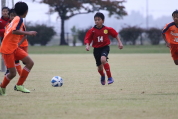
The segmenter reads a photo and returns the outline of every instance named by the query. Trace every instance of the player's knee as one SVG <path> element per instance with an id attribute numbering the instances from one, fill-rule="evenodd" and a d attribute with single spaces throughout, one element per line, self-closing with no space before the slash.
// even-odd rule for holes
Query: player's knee
<path id="1" fill-rule="evenodd" d="M 16 72 L 10 72 L 10 77 L 11 79 L 15 77 L 16 76 Z"/>
<path id="2" fill-rule="evenodd" d="M 104 64 L 106 63 L 106 57 L 102 56 L 101 59 L 101 63 Z"/>
<path id="3" fill-rule="evenodd" d="M 34 64 L 33 60 L 32 62 L 31 60 L 31 66 L 35 65 Z"/>
<path id="4" fill-rule="evenodd" d="M 31 59 L 30 61 L 29 61 L 25 63 L 27 65 L 25 66 L 33 67 L 34 63 Z"/>

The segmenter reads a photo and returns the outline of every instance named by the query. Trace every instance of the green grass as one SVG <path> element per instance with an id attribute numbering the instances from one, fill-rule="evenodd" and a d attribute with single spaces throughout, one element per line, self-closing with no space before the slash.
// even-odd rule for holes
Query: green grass
<path id="1" fill-rule="evenodd" d="M 0 119 L 178 119 L 178 91 L 177 66 L 175 66 L 171 58 L 170 54 L 166 53 L 158 54 L 157 53 L 151 54 L 145 54 L 110 54 L 109 59 L 112 75 L 115 80 L 114 84 L 102 86 L 99 80 L 100 77 L 96 69 L 95 62 L 92 54 L 30 54 L 31 58 L 34 60 L 35 64 L 29 75 L 29 76 L 25 83 L 25 87 L 31 90 L 30 95 L 12 90 L 17 81 L 19 76 L 16 76 L 7 87 L 7 96 L 0 96 Z M 52 87 L 50 83 L 51 78 L 57 75 L 61 76 L 64 80 L 64 85 L 61 87 Z M 1 81 L 4 77 L 4 73 L 0 73 Z"/>
<path id="2" fill-rule="evenodd" d="M 70 46 L 30 46 L 29 49 L 29 53 L 32 54 L 91 54 L 92 52 L 92 51 L 93 48 L 91 46 L 90 51 L 87 52 L 85 49 L 85 46 L 72 47 Z M 128 53 L 126 54 L 135 53 L 169 53 L 169 49 L 164 45 L 154 45 L 156 46 L 151 45 L 147 45 L 139 46 L 141 45 L 138 45 L 134 46 L 124 46 L 124 49 L 120 50 L 119 50 L 117 46 L 111 46 L 110 53 L 116 53 L 123 54 Z"/>

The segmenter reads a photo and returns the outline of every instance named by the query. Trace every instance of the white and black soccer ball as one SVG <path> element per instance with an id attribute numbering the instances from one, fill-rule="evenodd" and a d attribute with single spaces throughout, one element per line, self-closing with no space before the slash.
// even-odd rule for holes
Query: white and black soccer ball
<path id="1" fill-rule="evenodd" d="M 51 79 L 51 83 L 53 87 L 61 87 L 63 84 L 63 79 L 59 76 L 55 76 Z"/>

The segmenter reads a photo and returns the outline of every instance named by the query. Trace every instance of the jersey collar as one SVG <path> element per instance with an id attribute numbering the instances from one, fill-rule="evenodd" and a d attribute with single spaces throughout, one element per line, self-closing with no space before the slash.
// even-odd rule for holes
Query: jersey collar
<path id="1" fill-rule="evenodd" d="M 94 28 L 99 29 L 101 29 L 106 26 L 104 26 L 103 24 L 101 28 L 98 28 L 97 28 L 95 24 Z"/>

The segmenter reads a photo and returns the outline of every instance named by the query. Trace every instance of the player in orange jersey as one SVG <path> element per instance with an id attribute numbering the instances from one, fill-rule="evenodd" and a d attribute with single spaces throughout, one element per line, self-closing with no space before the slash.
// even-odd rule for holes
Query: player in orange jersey
<path id="1" fill-rule="evenodd" d="M 20 48 L 27 52 L 28 52 L 28 44 L 27 37 L 23 35 L 21 35 L 19 41 L 19 43 L 18 44 Z M 8 15 L 9 13 L 9 19 L 10 17 L 9 25 L 11 21 L 12 21 L 16 15 L 15 10 L 14 9 L 10 9 Z M 20 75 L 22 70 L 19 60 L 16 60 L 15 63 L 16 69 L 19 75 Z M 23 26 L 21 30 L 25 31 L 25 26 Z M 8 73 L 9 73 L 9 71 L 7 68 L 5 75 Z"/>
<path id="2" fill-rule="evenodd" d="M 23 49 L 27 54 L 28 52 L 28 45 L 27 36 L 21 35 L 18 45 L 19 45 L 19 48 Z M 15 63 L 18 74 L 20 75 L 22 70 L 20 63 L 20 61 L 18 60 L 16 60 Z M 25 24 L 22 29 L 24 31 L 26 31 Z"/>
<path id="3" fill-rule="evenodd" d="M 162 31 L 162 35 L 166 43 L 167 47 L 171 48 L 170 49 L 171 54 L 175 64 L 178 65 L 178 10 L 175 10 L 172 14 L 173 22 L 166 24 L 166 25 Z"/>
<path id="4" fill-rule="evenodd" d="M 20 35 L 29 35 L 34 36 L 38 33 L 35 31 L 25 31 L 21 30 L 24 25 L 23 24 L 23 18 L 25 18 L 28 12 L 28 5 L 24 2 L 17 2 L 15 5 L 15 11 L 17 15 L 6 28 L 5 32 L 4 37 L 1 48 L 2 55 L 6 66 L 9 70 L 9 73 L 5 75 L 3 81 L 0 86 L 0 95 L 6 95 L 6 87 L 9 83 L 16 75 L 16 70 L 14 61 L 16 60 L 20 60 L 25 63 L 25 66 L 22 71 L 18 81 L 14 88 L 14 90 L 20 91 L 26 93 L 30 93 L 30 91 L 23 86 L 23 84 L 28 76 L 28 75 L 34 64 L 33 60 L 31 59 L 25 51 L 18 47 L 18 46 Z"/>

